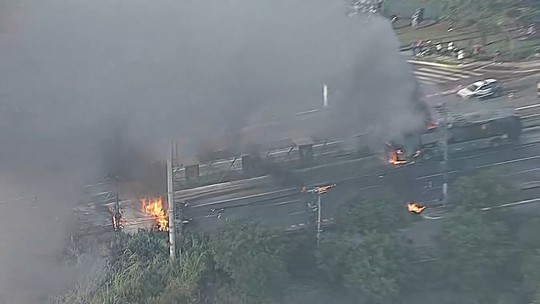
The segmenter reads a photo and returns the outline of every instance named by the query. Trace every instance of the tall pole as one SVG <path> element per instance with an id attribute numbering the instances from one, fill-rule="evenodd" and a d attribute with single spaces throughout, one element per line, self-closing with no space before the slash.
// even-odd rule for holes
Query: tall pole
<path id="1" fill-rule="evenodd" d="M 448 136 L 449 131 L 448 120 L 448 110 L 445 102 L 443 107 L 444 113 L 444 131 L 443 154 L 443 180 L 442 195 L 443 199 L 442 200 L 445 205 L 448 201 Z"/>
<path id="2" fill-rule="evenodd" d="M 173 145 L 171 140 L 171 149 L 170 154 L 167 161 L 167 177 L 168 209 L 168 213 L 169 235 L 169 241 L 170 257 L 173 261 L 175 258 L 176 249 L 175 246 L 176 238 L 175 221 L 174 200 L 173 177 L 173 164 L 172 166 L 173 158 Z"/>
<path id="3" fill-rule="evenodd" d="M 327 107 L 328 105 L 328 86 L 325 84 L 323 84 L 323 107 Z"/>
<path id="4" fill-rule="evenodd" d="M 317 228 L 316 241 L 318 245 L 320 243 L 321 235 L 321 226 L 322 218 L 321 199 L 321 194 L 318 194 L 317 197 L 317 208 L 318 212 L 317 221 Z"/>

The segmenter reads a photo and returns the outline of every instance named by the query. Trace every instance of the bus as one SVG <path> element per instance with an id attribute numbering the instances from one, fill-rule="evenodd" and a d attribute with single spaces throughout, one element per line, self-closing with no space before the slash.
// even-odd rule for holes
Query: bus
<path id="1" fill-rule="evenodd" d="M 518 141 L 522 133 L 523 127 L 521 119 L 511 111 L 499 111 L 493 115 L 483 115 L 486 113 L 473 113 L 465 115 L 457 115 L 450 118 L 446 126 L 443 124 L 439 124 L 421 132 L 414 134 L 408 134 L 404 135 L 401 144 L 394 143 L 387 148 L 388 158 L 389 163 L 396 165 L 400 165 L 414 163 L 420 160 L 428 160 L 432 159 L 441 160 L 444 155 L 444 143 L 445 137 L 448 148 L 448 155 L 452 155 L 469 152 L 474 150 L 496 148 L 500 146 L 514 143 Z"/>

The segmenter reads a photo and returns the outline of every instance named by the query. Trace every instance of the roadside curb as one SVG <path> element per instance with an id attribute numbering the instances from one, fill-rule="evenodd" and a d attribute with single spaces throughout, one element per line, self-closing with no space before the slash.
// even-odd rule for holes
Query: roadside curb
<path id="1" fill-rule="evenodd" d="M 475 64 L 475 62 L 468 63 L 454 64 L 447 64 L 434 62 L 428 61 L 411 60 L 407 60 L 407 62 L 412 64 L 419 65 L 423 65 L 440 67 L 454 69 L 466 68 Z"/>

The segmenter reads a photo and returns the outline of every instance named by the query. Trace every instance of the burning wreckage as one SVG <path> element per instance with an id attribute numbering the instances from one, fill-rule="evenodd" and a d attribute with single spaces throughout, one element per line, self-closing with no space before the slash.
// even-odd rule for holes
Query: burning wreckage
<path id="1" fill-rule="evenodd" d="M 510 108 L 504 105 L 481 103 L 474 101 L 469 102 L 454 105 L 436 106 L 430 114 L 431 118 L 425 128 L 401 135 L 399 140 L 390 141 L 386 143 L 386 157 L 389 164 L 397 166 L 413 164 L 421 161 L 442 160 L 446 148 L 449 156 L 474 150 L 494 148 L 504 145 L 515 143 L 519 140 L 523 129 L 522 123 L 514 108 Z"/>
<path id="2" fill-rule="evenodd" d="M 81 246 L 110 241 L 115 232 L 122 230 L 123 232 L 132 234 L 140 230 L 149 230 L 166 231 L 168 228 L 167 207 L 161 196 L 149 197 L 141 197 L 122 200 L 117 191 L 108 189 L 108 182 L 95 185 L 90 185 L 85 187 L 86 193 L 82 199 L 80 204 L 74 209 L 74 226 L 71 230 L 70 241 L 72 245 Z M 97 187 L 102 188 L 95 193 Z"/>
<path id="3" fill-rule="evenodd" d="M 412 164 L 421 161 L 440 160 L 446 147 L 449 155 L 481 148 L 493 148 L 519 140 L 522 130 L 522 124 L 514 109 L 492 103 L 477 103 L 469 101 L 455 105 L 448 105 L 431 108 L 424 128 L 401 136 L 396 140 L 387 143 L 385 152 L 387 163 L 396 166 Z M 265 153 L 233 155 L 226 152 L 206 158 L 200 156 L 194 164 L 183 163 L 175 171 L 175 188 L 180 192 L 190 191 L 196 198 L 200 193 L 199 187 L 235 181 L 245 180 L 248 185 L 238 188 L 253 186 L 247 179 L 271 175 L 287 175 L 275 173 L 277 168 L 286 168 L 287 172 L 309 167 L 322 163 L 328 164 L 374 155 L 373 151 L 366 152 L 366 133 L 350 139 L 336 141 L 307 139 L 287 141 L 267 149 Z M 82 239 L 88 236 L 108 239 L 118 230 L 133 234 L 141 229 L 153 229 L 163 231 L 168 230 L 167 205 L 159 195 L 148 198 L 141 195 L 119 198 L 113 186 L 108 186 L 112 189 L 91 190 L 96 194 L 86 196 L 83 202 L 75 211 L 78 222 L 73 236 Z M 409 202 L 406 206 L 409 213 L 420 214 L 427 208 L 418 203 Z M 189 199 L 177 192 L 179 199 Z M 131 192 L 123 190 L 123 194 Z"/>

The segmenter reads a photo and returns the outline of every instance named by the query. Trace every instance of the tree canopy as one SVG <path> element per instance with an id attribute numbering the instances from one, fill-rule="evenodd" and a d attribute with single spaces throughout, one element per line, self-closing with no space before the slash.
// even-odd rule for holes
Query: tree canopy
<path id="1" fill-rule="evenodd" d="M 409 246 L 401 237 L 397 237 L 390 234 L 370 233 L 365 235 L 355 243 L 343 240 L 338 240 L 325 244 L 321 250 L 319 264 L 325 274 L 334 284 L 343 286 L 354 298 L 359 299 L 366 303 L 396 303 L 402 293 L 406 291 L 409 282 L 413 278 L 414 270 L 411 262 L 415 258 Z"/>
<path id="2" fill-rule="evenodd" d="M 233 222 L 211 238 L 210 245 L 215 263 L 215 268 L 225 272 L 230 279 L 230 287 L 248 301 L 258 301 L 278 294 L 288 279 L 284 261 L 282 257 L 283 247 L 269 231 L 257 225 L 252 225 Z"/>
<path id="3" fill-rule="evenodd" d="M 514 188 L 500 178 L 502 176 L 495 171 L 488 170 L 473 175 L 460 177 L 453 183 L 452 190 L 451 201 L 452 205 L 468 209 L 480 209 L 486 207 L 499 206 L 511 202 L 516 198 Z"/>
<path id="4" fill-rule="evenodd" d="M 396 199 L 386 198 L 377 199 L 353 200 L 339 208 L 336 218 L 338 228 L 343 231 L 349 233 L 357 233 L 361 234 L 365 233 L 374 232 L 386 233 L 395 231 L 406 226 L 408 222 L 408 215 L 406 211 L 404 203 Z"/>
<path id="5" fill-rule="evenodd" d="M 493 221 L 481 211 L 473 211 L 460 208 L 452 213 L 449 217 L 444 220 L 442 231 L 438 239 L 439 258 L 438 263 L 438 269 L 445 279 L 447 286 L 460 293 L 489 295 L 493 287 L 497 285 L 498 280 L 506 271 L 505 266 L 510 257 L 512 252 L 508 236 L 508 230 L 502 223 Z"/>

